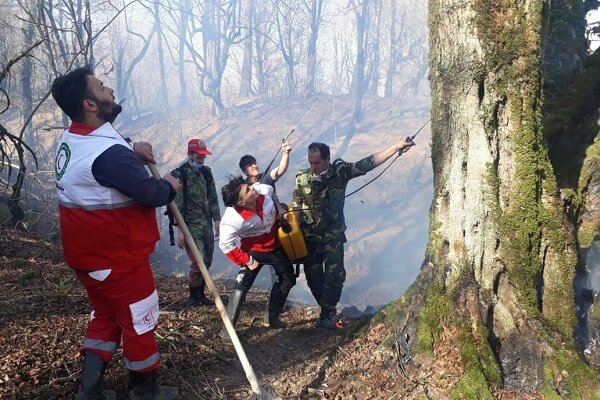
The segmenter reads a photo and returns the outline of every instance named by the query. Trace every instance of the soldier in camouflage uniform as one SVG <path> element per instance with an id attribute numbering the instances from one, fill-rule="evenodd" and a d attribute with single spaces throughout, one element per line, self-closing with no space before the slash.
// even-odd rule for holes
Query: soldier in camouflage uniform
<path id="1" fill-rule="evenodd" d="M 183 189 L 176 194 L 175 201 L 192 236 L 200 252 L 203 256 L 203 261 L 208 269 L 212 264 L 215 236 L 219 236 L 220 216 L 220 211 L 214 179 L 210 168 L 204 164 L 206 156 L 212 154 L 207 148 L 204 142 L 199 139 L 193 139 L 188 142 L 188 160 L 170 173 L 183 184 Z M 210 306 L 215 304 L 204 295 L 205 283 L 183 234 L 180 229 L 177 242 L 180 249 L 185 247 L 191 261 L 189 277 L 190 277 L 189 286 L 190 295 L 185 307 L 194 307 L 203 305 Z"/>
<path id="2" fill-rule="evenodd" d="M 291 207 L 297 211 L 309 253 L 304 262 L 304 270 L 309 288 L 321 308 L 319 323 L 322 328 L 335 329 L 335 320 L 336 306 L 340 298 L 345 277 L 343 245 L 346 241 L 345 232 L 346 228 L 343 210 L 347 184 L 352 179 L 365 174 L 380 165 L 401 150 L 407 150 L 415 144 L 409 140 L 405 140 L 351 164 L 338 158 L 331 164 L 329 147 L 322 143 L 311 143 L 308 148 L 308 159 L 310 167 L 299 171 L 296 176 L 296 186 L 293 193 Z"/>

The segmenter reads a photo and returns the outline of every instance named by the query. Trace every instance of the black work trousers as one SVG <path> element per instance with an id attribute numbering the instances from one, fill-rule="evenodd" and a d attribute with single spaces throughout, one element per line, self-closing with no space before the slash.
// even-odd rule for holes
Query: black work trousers
<path id="1" fill-rule="evenodd" d="M 246 267 L 241 267 L 233 289 L 242 291 L 245 294 L 252 286 L 263 265 L 272 265 L 277 275 L 278 279 L 273 285 L 270 293 L 269 304 L 269 313 L 275 315 L 279 315 L 283 309 L 289 292 L 296 282 L 293 266 L 281 248 L 277 248 L 276 250 L 266 253 L 251 251 L 249 253 L 253 258 L 259 262 L 259 266 L 254 271 Z"/>

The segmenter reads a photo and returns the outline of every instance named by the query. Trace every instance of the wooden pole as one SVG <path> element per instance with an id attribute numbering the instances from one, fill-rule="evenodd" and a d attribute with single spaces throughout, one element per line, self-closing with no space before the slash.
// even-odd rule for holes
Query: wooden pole
<path id="1" fill-rule="evenodd" d="M 190 249 L 201 273 L 215 301 L 215 303 L 225 327 L 231 339 L 236 352 L 245 372 L 247 378 L 252 388 L 254 394 L 261 397 L 261 389 L 253 369 L 248 359 L 234 327 L 227 314 L 226 310 L 219 293 L 210 276 L 207 268 L 191 234 L 181 215 L 181 214 L 173 200 L 168 207 L 176 221 L 179 228 L 183 233 L 185 237 L 186 243 Z M 152 174 L 157 180 L 161 178 L 156 166 L 152 164 L 147 164 Z"/>

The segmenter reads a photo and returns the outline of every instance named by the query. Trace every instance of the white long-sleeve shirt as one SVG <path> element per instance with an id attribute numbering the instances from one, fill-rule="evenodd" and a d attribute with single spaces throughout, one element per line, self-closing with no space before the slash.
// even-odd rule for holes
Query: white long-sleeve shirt
<path id="1" fill-rule="evenodd" d="M 256 201 L 256 210 L 251 210 L 238 206 L 226 208 L 220 223 L 220 234 L 219 247 L 228 258 L 238 265 L 245 265 L 250 259 L 248 252 L 254 251 L 263 253 L 273 251 L 278 247 L 277 232 L 277 210 L 273 200 L 273 187 L 263 184 L 254 184 L 253 188 L 259 195 Z M 240 246 L 236 246 L 236 240 L 240 237 Z"/>

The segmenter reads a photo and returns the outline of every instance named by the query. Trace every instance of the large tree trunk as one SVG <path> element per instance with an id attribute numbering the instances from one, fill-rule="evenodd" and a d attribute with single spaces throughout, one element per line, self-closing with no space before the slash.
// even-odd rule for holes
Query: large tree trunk
<path id="1" fill-rule="evenodd" d="M 473 381 L 519 389 L 539 389 L 546 393 L 569 393 L 570 398 L 592 398 L 598 388 L 575 350 L 576 309 L 573 285 L 578 260 L 575 228 L 563 209 L 554 168 L 549 158 L 543 118 L 544 95 L 542 61 L 546 35 L 552 27 L 543 25 L 545 15 L 567 11 L 558 2 L 548 3 L 538 0 L 520 2 L 477 0 L 429 0 L 432 119 L 432 161 L 434 172 L 434 195 L 430 216 L 430 238 L 427 251 L 427 260 L 413 289 L 422 292 L 411 299 L 417 308 L 417 349 L 432 351 L 443 330 L 452 326 L 459 334 L 455 345 L 460 349 L 465 370 L 462 385 L 458 385 L 452 397 L 465 398 L 458 390 Z M 489 387 L 485 385 L 474 388 L 477 398 L 491 398 Z M 585 14 L 572 9 L 569 18 L 583 18 Z M 578 38 L 572 37 L 572 48 Z M 476 352 L 466 351 L 475 346 Z"/>

